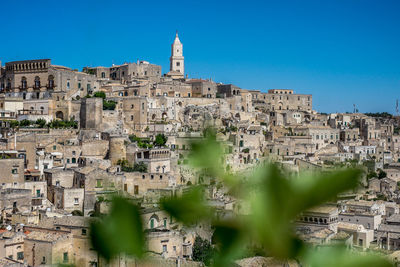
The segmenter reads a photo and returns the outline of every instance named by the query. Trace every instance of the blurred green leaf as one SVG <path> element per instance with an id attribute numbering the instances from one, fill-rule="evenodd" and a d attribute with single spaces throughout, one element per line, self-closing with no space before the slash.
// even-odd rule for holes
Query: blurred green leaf
<path id="1" fill-rule="evenodd" d="M 292 211 L 294 216 L 298 215 L 301 212 L 313 207 L 335 199 L 339 193 L 356 188 L 360 180 L 362 172 L 358 169 L 344 169 L 326 173 L 321 173 L 317 175 L 310 175 L 303 176 L 297 179 L 293 179 L 291 183 L 295 194 L 292 200 Z"/>
<path id="2" fill-rule="evenodd" d="M 211 209 L 204 198 L 203 188 L 199 186 L 193 186 L 189 191 L 182 194 L 183 195 L 178 197 L 176 196 L 172 197 L 163 199 L 160 201 L 160 205 L 162 209 L 163 209 L 180 222 L 184 223 L 186 225 L 192 225 L 199 221 L 207 219 L 211 219 L 214 214 L 213 209 Z"/>
<path id="3" fill-rule="evenodd" d="M 244 246 L 247 242 L 245 232 L 246 234 L 245 228 L 236 220 L 226 220 L 222 221 L 217 221 L 212 224 L 215 229 L 212 239 L 218 253 L 215 255 L 214 262 L 213 266 L 232 266 L 233 261 L 238 258 L 245 253 Z"/>
<path id="4" fill-rule="evenodd" d="M 276 165 L 273 164 L 267 167 L 258 169 L 254 174 L 253 183 L 253 189 L 250 193 L 251 216 L 249 218 L 253 226 L 253 233 L 272 255 L 279 258 L 292 258 L 296 256 L 302 248 L 302 242 L 294 235 L 293 228 L 293 221 L 301 212 L 324 203 L 335 198 L 338 193 L 351 189 L 357 186 L 361 171 L 357 170 L 347 169 L 317 176 L 310 175 L 296 179 L 285 179 Z"/>
<path id="5" fill-rule="evenodd" d="M 216 141 L 215 135 L 210 134 L 202 141 L 195 141 L 191 143 L 191 152 L 189 156 L 189 163 L 195 168 L 199 168 L 203 170 L 207 175 L 214 177 L 221 177 L 224 173 L 224 168 L 222 168 L 222 164 L 221 160 L 223 159 L 223 151 L 220 143 Z"/>
<path id="6" fill-rule="evenodd" d="M 138 207 L 127 200 L 120 197 L 115 197 L 112 201 L 112 206 L 109 215 L 102 219 L 92 222 L 91 227 L 91 235 L 90 235 L 93 247 L 99 252 L 99 254 L 107 260 L 109 260 L 120 253 L 123 253 L 130 256 L 134 256 L 139 258 L 143 256 L 145 243 L 144 240 L 144 234 L 139 209 Z"/>

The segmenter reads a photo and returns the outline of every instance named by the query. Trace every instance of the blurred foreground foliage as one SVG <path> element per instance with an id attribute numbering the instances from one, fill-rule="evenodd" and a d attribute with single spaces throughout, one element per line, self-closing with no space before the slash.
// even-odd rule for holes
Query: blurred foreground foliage
<path id="1" fill-rule="evenodd" d="M 217 183 L 222 183 L 228 194 L 235 198 L 242 208 L 236 216 L 222 216 L 208 204 L 205 194 L 205 186 L 201 185 L 192 186 L 185 194 L 161 200 L 160 207 L 185 226 L 192 226 L 200 222 L 211 223 L 213 231 L 213 249 L 211 250 L 205 245 L 203 240 L 198 240 L 193 252 L 195 258 L 213 266 L 231 266 L 234 260 L 248 256 L 248 248 L 256 247 L 259 254 L 281 260 L 294 260 L 303 266 L 392 266 L 391 262 L 382 257 L 364 252 L 355 252 L 336 245 L 314 247 L 305 243 L 296 236 L 294 222 L 301 213 L 313 207 L 335 200 L 339 193 L 356 189 L 359 185 L 361 170 L 350 168 L 316 174 L 304 174 L 294 177 L 287 178 L 276 164 L 260 164 L 251 174 L 243 175 L 226 171 L 224 156 L 225 149 L 222 144 L 216 141 L 215 134 L 211 131 L 207 131 L 205 140 L 193 143 L 189 161 L 192 167 L 198 170 L 202 175 L 214 178 Z M 138 206 L 118 197 L 114 199 L 110 214 L 102 220 L 92 224 L 91 238 L 94 246 L 101 256 L 108 260 L 121 253 L 139 258 L 143 257 L 146 244 Z M 201 254 L 202 247 L 207 247 L 206 255 Z"/>

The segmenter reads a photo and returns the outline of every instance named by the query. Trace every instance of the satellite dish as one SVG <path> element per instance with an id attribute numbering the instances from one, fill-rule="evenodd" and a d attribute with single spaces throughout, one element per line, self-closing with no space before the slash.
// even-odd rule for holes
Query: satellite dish
<path id="1" fill-rule="evenodd" d="M 7 224 L 6 230 L 11 231 L 12 230 L 12 226 L 8 225 Z"/>

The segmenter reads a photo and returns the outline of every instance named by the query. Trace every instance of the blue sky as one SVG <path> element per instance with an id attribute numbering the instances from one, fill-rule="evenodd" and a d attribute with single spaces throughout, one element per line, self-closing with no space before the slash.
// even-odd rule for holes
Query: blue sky
<path id="1" fill-rule="evenodd" d="M 114 63 L 134 62 L 138 59 L 161 65 L 166 73 L 169 67 L 170 45 L 177 29 L 184 47 L 185 67 L 190 77 L 209 78 L 219 82 L 232 83 L 246 89 L 292 88 L 298 93 L 313 94 L 314 109 L 323 112 L 339 112 L 352 111 L 354 103 L 363 112 L 385 111 L 395 113 L 395 100 L 400 97 L 400 1 L 339 0 L 335 1 L 233 1 L 150 1 L 60 1 L 3 1 L 1 10 L 2 32 L 0 42 L 0 59 L 3 63 L 9 61 L 40 58 L 52 58 L 52 63 L 80 69 L 84 66 L 109 66 Z"/>

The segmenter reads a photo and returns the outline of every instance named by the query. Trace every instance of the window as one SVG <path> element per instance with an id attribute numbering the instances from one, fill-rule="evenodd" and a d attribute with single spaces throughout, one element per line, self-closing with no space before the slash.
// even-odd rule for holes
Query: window
<path id="1" fill-rule="evenodd" d="M 154 179 L 154 175 L 151 175 L 151 179 Z"/>
<path id="2" fill-rule="evenodd" d="M 87 232 L 87 230 L 86 229 L 82 229 L 82 235 L 85 236 L 86 236 Z"/>
<path id="3" fill-rule="evenodd" d="M 180 62 L 176 62 L 176 66 L 180 66 Z"/>
<path id="4" fill-rule="evenodd" d="M 21 87 L 22 89 L 26 89 L 27 88 L 27 84 L 26 77 L 22 77 L 21 82 Z"/>
<path id="5" fill-rule="evenodd" d="M 166 229 L 167 225 L 167 218 L 164 218 L 163 221 L 163 225 Z"/>
<path id="6" fill-rule="evenodd" d="M 173 246 L 173 251 L 176 252 L 176 246 Z"/>
<path id="7" fill-rule="evenodd" d="M 56 148 L 56 145 L 53 145 L 53 150 L 56 150 L 57 146 Z"/>
<path id="8" fill-rule="evenodd" d="M 46 264 L 46 258 L 47 257 L 43 256 L 41 264 Z"/>
<path id="9" fill-rule="evenodd" d="M 70 83 L 71 82 L 67 81 L 67 89 L 70 89 Z"/>
<path id="10" fill-rule="evenodd" d="M 11 172 L 13 173 L 11 174 L 18 174 L 18 169 L 17 168 L 13 168 Z"/>
<path id="11" fill-rule="evenodd" d="M 105 78 L 105 72 L 102 72 L 101 74 L 101 78 Z"/>
<path id="12" fill-rule="evenodd" d="M 35 88 L 40 88 L 41 87 L 40 84 L 40 79 L 37 75 L 35 78 L 34 85 Z"/>
<path id="13" fill-rule="evenodd" d="M 78 86 L 79 90 L 81 87 L 81 83 L 79 81 Z"/>
<path id="14" fill-rule="evenodd" d="M 77 205 L 79 204 L 79 198 L 74 198 L 74 204 Z"/>
<path id="15" fill-rule="evenodd" d="M 76 158 L 72 158 L 72 163 L 76 163 Z"/>
<path id="16" fill-rule="evenodd" d="M 49 89 L 53 89 L 54 87 L 54 76 L 50 75 L 48 78 L 48 87 Z"/>
<path id="17" fill-rule="evenodd" d="M 163 252 L 167 252 L 167 245 L 163 245 Z"/>
<path id="18" fill-rule="evenodd" d="M 91 89 L 91 85 L 89 84 L 87 84 L 87 90 L 89 91 Z"/>
<path id="19" fill-rule="evenodd" d="M 23 260 L 24 258 L 24 253 L 22 252 L 17 252 L 17 259 L 19 260 Z"/>
<path id="20" fill-rule="evenodd" d="M 131 119 L 132 122 L 134 120 L 134 116 L 132 114 L 130 119 Z"/>
<path id="21" fill-rule="evenodd" d="M 133 103 L 132 105 L 131 103 L 131 109 L 135 108 L 134 107 Z"/>
<path id="22" fill-rule="evenodd" d="M 96 186 L 97 188 L 101 188 L 103 185 L 102 184 L 102 180 L 101 179 L 97 179 L 96 182 Z"/>

